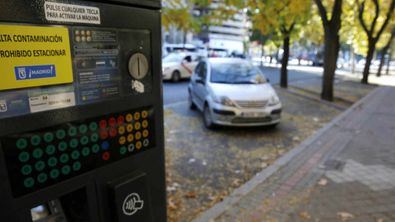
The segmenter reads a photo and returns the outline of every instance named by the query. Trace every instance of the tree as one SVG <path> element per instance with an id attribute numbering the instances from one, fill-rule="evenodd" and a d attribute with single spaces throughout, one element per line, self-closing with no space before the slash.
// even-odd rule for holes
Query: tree
<path id="1" fill-rule="evenodd" d="M 370 71 L 370 67 L 373 56 L 376 49 L 376 45 L 391 19 L 394 11 L 395 4 L 395 0 L 391 0 L 384 18 L 383 19 L 381 13 L 385 7 L 383 6 L 384 0 L 381 1 L 377 0 L 356 0 L 358 8 L 358 17 L 361 25 L 367 37 L 368 41 L 368 52 L 367 52 L 365 65 L 363 73 L 363 77 L 361 81 L 364 84 L 368 84 L 368 78 Z M 383 20 L 380 27 L 380 20 Z M 370 21 L 370 24 L 367 23 Z"/>
<path id="2" fill-rule="evenodd" d="M 326 9 L 331 7 L 330 5 L 324 6 L 323 0 L 314 0 L 318 8 L 319 14 L 320 14 L 324 31 L 324 41 L 325 45 L 324 52 L 324 68 L 322 88 L 321 98 L 329 101 L 333 101 L 333 84 L 335 72 L 337 67 L 336 65 L 339 51 L 340 47 L 340 40 L 339 33 L 341 26 L 342 5 L 343 1 L 341 0 L 334 0 L 331 13 L 330 14 L 331 18 L 330 19 Z"/>
<path id="3" fill-rule="evenodd" d="M 195 19 L 192 13 L 193 7 L 190 3 L 188 5 L 185 1 L 179 0 L 164 0 L 163 3 L 164 6 L 162 12 L 162 23 L 163 27 L 167 30 L 172 26 L 176 27 L 179 30 L 183 32 L 183 41 L 184 45 L 185 45 L 188 32 L 192 32 L 195 33 L 199 31 L 200 26 L 199 21 Z"/>
<path id="4" fill-rule="evenodd" d="M 263 34 L 267 34 L 273 32 L 281 37 L 284 51 L 281 62 L 282 63 L 281 70 L 280 86 L 286 88 L 288 85 L 288 73 L 287 69 L 290 51 L 291 36 L 297 32 L 300 25 L 307 21 L 310 10 L 311 3 L 307 0 L 285 0 L 281 1 L 275 0 L 262 0 L 260 1 L 253 1 L 254 5 L 257 9 L 253 19 L 255 26 L 259 28 Z"/>
<path id="5" fill-rule="evenodd" d="M 381 72 L 384 65 L 385 60 L 385 56 L 390 48 L 393 41 L 395 37 L 395 27 L 393 27 L 392 30 L 391 35 L 388 40 L 386 45 L 385 45 L 381 51 L 381 56 L 379 68 L 377 74 L 378 78 L 379 77 L 381 76 Z"/>

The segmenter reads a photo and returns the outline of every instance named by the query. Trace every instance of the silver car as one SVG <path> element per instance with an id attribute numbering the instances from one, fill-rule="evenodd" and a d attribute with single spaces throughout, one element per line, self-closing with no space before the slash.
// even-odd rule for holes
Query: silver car
<path id="1" fill-rule="evenodd" d="M 189 105 L 191 109 L 198 109 L 203 112 L 205 126 L 210 129 L 216 125 L 235 126 L 252 126 L 277 125 L 280 121 L 282 109 L 282 105 L 276 93 L 266 78 L 259 69 L 253 66 L 252 63 L 242 59 L 228 58 L 210 58 L 200 62 L 197 66 L 192 76 L 188 87 L 189 95 Z"/>

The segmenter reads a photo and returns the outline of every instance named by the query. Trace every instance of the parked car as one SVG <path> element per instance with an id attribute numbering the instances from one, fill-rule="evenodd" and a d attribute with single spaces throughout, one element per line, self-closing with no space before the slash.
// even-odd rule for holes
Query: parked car
<path id="1" fill-rule="evenodd" d="M 262 72 L 251 63 L 246 60 L 238 58 L 209 58 L 199 62 L 188 86 L 189 96 L 189 105 L 192 110 L 196 108 L 202 112 L 204 123 L 207 128 L 212 128 L 216 125 L 235 126 L 250 126 L 277 125 L 280 121 L 282 109 L 282 105 L 276 93 Z"/>
<path id="2" fill-rule="evenodd" d="M 190 78 L 198 62 L 201 57 L 199 56 L 195 53 L 171 53 L 163 59 L 162 64 L 163 79 L 166 80 L 172 80 L 173 82 L 177 82 L 184 78 Z"/>

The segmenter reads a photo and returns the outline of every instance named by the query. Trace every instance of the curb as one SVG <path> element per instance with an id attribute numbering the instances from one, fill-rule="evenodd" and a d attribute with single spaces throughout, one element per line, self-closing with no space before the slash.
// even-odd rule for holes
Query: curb
<path id="1" fill-rule="evenodd" d="M 219 216 L 232 207 L 232 205 L 236 203 L 244 196 L 250 192 L 280 169 L 281 168 L 289 163 L 294 157 L 302 152 L 312 143 L 319 137 L 323 135 L 327 130 L 335 125 L 339 122 L 345 117 L 356 109 L 368 100 L 380 90 L 382 90 L 387 87 L 378 87 L 371 92 L 363 98 L 354 104 L 352 106 L 316 132 L 316 133 L 309 137 L 300 144 L 288 152 L 277 160 L 272 165 L 258 173 L 258 174 L 246 183 L 232 192 L 232 194 L 224 199 L 222 202 L 218 203 L 211 208 L 199 215 L 193 222 L 205 222 L 212 221 Z"/>

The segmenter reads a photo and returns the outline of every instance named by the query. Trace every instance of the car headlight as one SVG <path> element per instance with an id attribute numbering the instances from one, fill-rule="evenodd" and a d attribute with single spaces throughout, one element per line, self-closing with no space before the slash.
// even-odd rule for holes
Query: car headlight
<path id="1" fill-rule="evenodd" d="M 269 104 L 267 105 L 272 106 L 274 106 L 279 104 L 280 102 L 279 98 L 277 97 L 279 96 L 273 95 L 269 100 Z"/>
<path id="2" fill-rule="evenodd" d="M 232 100 L 225 96 L 219 97 L 217 97 L 213 96 L 213 99 L 215 103 L 217 103 L 221 104 L 225 106 L 235 107 L 236 106 L 234 102 Z"/>

